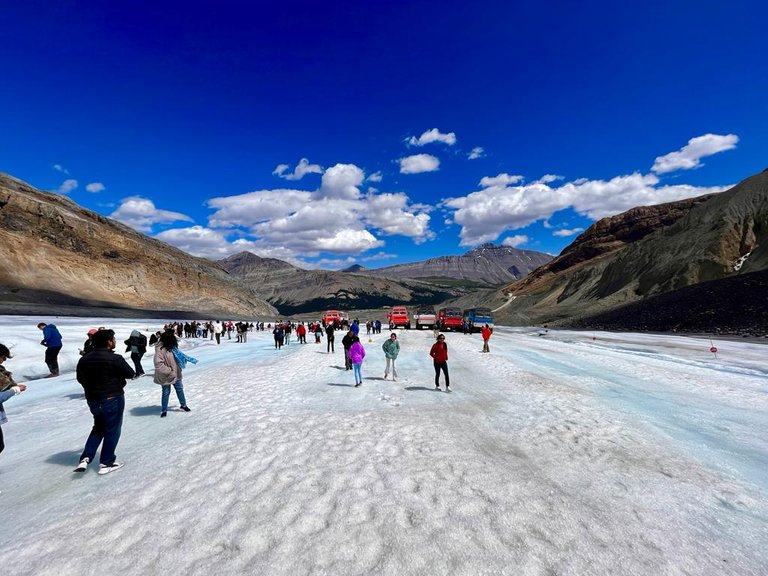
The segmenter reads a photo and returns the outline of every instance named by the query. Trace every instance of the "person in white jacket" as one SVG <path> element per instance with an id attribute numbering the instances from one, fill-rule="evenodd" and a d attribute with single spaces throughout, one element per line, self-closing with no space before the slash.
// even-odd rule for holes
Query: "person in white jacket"
<path id="1" fill-rule="evenodd" d="M 25 384 L 16 384 L 12 377 L 12 373 L 7 371 L 2 364 L 8 359 L 12 358 L 9 349 L 4 345 L 0 344 L 0 454 L 5 448 L 2 425 L 8 422 L 3 405 L 5 401 L 23 392 L 27 388 Z"/>
<path id="2" fill-rule="evenodd" d="M 213 322 L 212 327 L 213 332 L 214 332 L 217 345 L 221 344 L 220 343 L 221 336 L 223 332 L 223 326 L 221 322 L 217 320 Z"/>

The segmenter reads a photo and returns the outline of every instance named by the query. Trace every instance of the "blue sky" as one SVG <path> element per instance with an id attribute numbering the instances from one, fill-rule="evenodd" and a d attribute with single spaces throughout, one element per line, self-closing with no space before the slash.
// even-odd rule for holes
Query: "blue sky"
<path id="1" fill-rule="evenodd" d="M 28 0 L 4 5 L 0 22 L 0 169 L 43 189 L 65 193 L 76 202 L 200 256 L 220 258 L 243 249 L 308 267 L 340 268 L 355 262 L 374 267 L 463 252 L 486 240 L 556 254 L 597 218 L 645 205 L 718 191 L 766 168 L 768 125 L 768 51 L 764 29 L 768 10 L 762 2 L 448 2 L 444 1 L 378 2 L 93 2 Z"/>

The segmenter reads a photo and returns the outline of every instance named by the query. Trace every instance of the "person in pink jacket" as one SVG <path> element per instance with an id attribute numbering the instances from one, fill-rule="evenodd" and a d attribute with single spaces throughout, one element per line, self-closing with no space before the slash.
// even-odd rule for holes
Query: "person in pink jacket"
<path id="1" fill-rule="evenodd" d="M 353 371 L 355 378 L 355 387 L 359 387 L 362 383 L 362 379 L 361 368 L 363 360 L 365 356 L 365 350 L 361 342 L 357 339 L 352 345 L 349 350 L 349 357 L 353 366 Z"/>

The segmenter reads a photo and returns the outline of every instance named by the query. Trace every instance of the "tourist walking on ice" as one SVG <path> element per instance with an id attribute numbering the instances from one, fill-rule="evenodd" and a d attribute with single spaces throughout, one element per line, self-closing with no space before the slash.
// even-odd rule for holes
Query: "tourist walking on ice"
<path id="1" fill-rule="evenodd" d="M 18 384 L 13 380 L 11 372 L 8 372 L 2 364 L 8 359 L 12 358 L 10 351 L 5 345 L 0 344 L 0 454 L 4 449 L 4 439 L 2 429 L 2 425 L 8 422 L 3 405 L 5 401 L 23 392 L 27 388 L 25 384 Z"/>
<path id="2" fill-rule="evenodd" d="M 273 335 L 275 343 L 275 349 L 281 349 L 284 343 L 285 336 L 282 324 L 276 324 L 273 330 Z"/>
<path id="3" fill-rule="evenodd" d="M 395 362 L 400 350 L 400 346 L 395 333 L 392 333 L 389 339 L 385 340 L 382 346 L 382 348 L 385 354 L 386 362 L 384 377 L 386 381 L 390 368 L 390 363 L 392 369 L 393 381 L 397 381 L 397 372 L 395 366 Z"/>
<path id="4" fill-rule="evenodd" d="M 146 336 L 142 334 L 137 330 L 133 330 L 129 338 L 125 342 L 127 347 L 126 352 L 130 352 L 132 362 L 133 360 L 135 371 L 135 377 L 137 378 L 145 374 L 144 370 L 141 363 L 141 359 L 146 352 L 147 340 Z"/>
<path id="5" fill-rule="evenodd" d="M 94 461 L 97 449 L 101 446 L 99 475 L 104 475 L 122 467 L 123 463 L 117 462 L 115 452 L 120 437 L 125 405 L 124 391 L 126 380 L 134 377 L 134 371 L 120 354 L 115 354 L 116 338 L 113 330 L 100 329 L 92 337 L 94 349 L 79 360 L 76 370 L 77 380 L 83 387 L 88 405 L 93 418 L 93 424 L 75 472 L 85 472 L 90 462 Z"/>
<path id="6" fill-rule="evenodd" d="M 485 324 L 481 331 L 481 335 L 483 340 L 483 347 L 482 352 L 485 353 L 489 352 L 489 340 L 492 334 L 492 331 L 488 325 L 489 324 Z"/>
<path id="7" fill-rule="evenodd" d="M 344 351 L 345 361 L 345 370 L 352 370 L 352 362 L 349 356 L 349 351 L 354 342 L 359 341 L 359 339 L 351 329 L 350 329 L 346 335 L 342 339 L 342 343 Z"/>
<path id="8" fill-rule="evenodd" d="M 443 371 L 445 378 L 445 387 L 448 392 L 450 388 L 449 377 L 447 362 L 448 358 L 448 348 L 443 334 L 439 334 L 437 341 L 432 347 L 430 351 L 430 355 L 433 359 L 435 371 L 435 387 L 438 391 L 440 389 L 439 380 L 440 371 Z"/>
<path id="9" fill-rule="evenodd" d="M 334 347 L 334 338 L 335 340 L 334 334 L 335 330 L 332 323 L 326 327 L 327 343 L 327 353 L 335 352 Z"/>
<path id="10" fill-rule="evenodd" d="M 62 347 L 62 337 L 55 324 L 47 324 L 42 322 L 37 325 L 38 329 L 43 330 L 43 338 L 40 344 L 46 346 L 45 361 L 48 367 L 50 373 L 45 377 L 54 377 L 59 375 L 59 367 L 57 359 L 59 353 Z"/>
<path id="11" fill-rule="evenodd" d="M 164 332 L 160 337 L 159 342 L 155 349 L 154 364 L 155 369 L 154 382 L 162 386 L 161 407 L 161 417 L 166 417 L 168 406 L 171 386 L 173 386 L 180 404 L 180 409 L 186 412 L 191 411 L 186 402 L 182 380 L 182 371 L 186 366 L 187 362 L 197 363 L 196 359 L 187 356 L 178 349 L 178 342 L 173 332 Z"/>
<path id="12" fill-rule="evenodd" d="M 362 383 L 362 376 L 361 369 L 365 354 L 365 350 L 359 339 L 356 339 L 349 349 L 348 356 L 352 364 L 354 377 L 355 377 L 355 387 L 359 387 Z"/>

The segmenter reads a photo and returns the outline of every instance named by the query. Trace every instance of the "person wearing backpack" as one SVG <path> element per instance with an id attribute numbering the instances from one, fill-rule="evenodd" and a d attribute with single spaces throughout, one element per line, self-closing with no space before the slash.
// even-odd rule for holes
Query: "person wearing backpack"
<path id="1" fill-rule="evenodd" d="M 141 363 L 141 359 L 146 352 L 147 342 L 147 338 L 137 330 L 133 330 L 129 338 L 123 342 L 126 344 L 126 352 L 130 352 L 135 368 L 135 379 L 146 374 Z"/>

